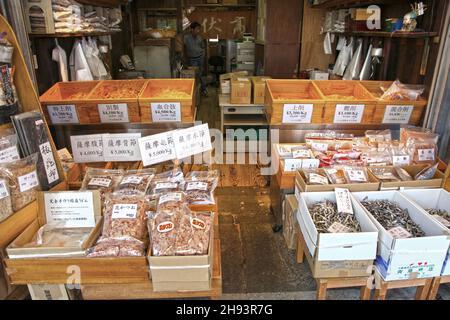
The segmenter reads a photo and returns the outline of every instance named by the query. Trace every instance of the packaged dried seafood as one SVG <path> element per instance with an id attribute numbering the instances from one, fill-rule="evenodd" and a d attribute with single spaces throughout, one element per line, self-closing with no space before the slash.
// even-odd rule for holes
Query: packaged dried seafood
<path id="1" fill-rule="evenodd" d="M 106 195 L 113 192 L 113 191 L 121 181 L 125 171 L 118 169 L 104 169 L 88 167 L 80 190 L 100 190 L 101 200 L 104 204 L 106 197 Z"/>
<path id="2" fill-rule="evenodd" d="M 324 171 L 327 177 L 331 184 L 345 184 L 346 182 L 346 180 L 343 168 L 339 167 L 332 167 L 328 168 L 323 168 Z"/>
<path id="3" fill-rule="evenodd" d="M 10 190 L 8 185 L 8 181 L 5 179 L 0 179 L 0 222 L 4 220 L 10 216 L 14 213 L 12 205 L 12 199 Z"/>
<path id="4" fill-rule="evenodd" d="M 355 216 L 351 214 L 338 213 L 337 204 L 328 200 L 323 202 L 319 202 L 315 203 L 308 207 L 308 210 L 317 229 L 318 233 L 325 233 L 360 232 L 361 228 L 359 223 Z"/>
<path id="5" fill-rule="evenodd" d="M 27 247 L 31 248 L 36 247 L 57 247 L 62 248 L 73 247 L 77 247 L 81 248 L 83 243 L 88 239 L 93 229 L 94 228 L 64 228 L 63 225 L 52 225 L 46 224 L 40 228 L 30 243 L 24 245 L 23 247 Z"/>
<path id="6" fill-rule="evenodd" d="M 412 159 L 406 147 L 403 143 L 398 143 L 400 144 L 390 144 L 389 149 L 388 149 L 391 156 L 392 164 L 395 166 L 407 166 L 412 164 Z"/>
<path id="7" fill-rule="evenodd" d="M 414 101 L 418 100 L 421 95 L 425 89 L 425 85 L 418 85 L 402 84 L 399 80 L 395 80 L 389 88 L 381 88 L 384 92 L 380 99 L 385 100 L 410 100 Z"/>
<path id="8" fill-rule="evenodd" d="M 404 169 L 400 167 L 394 167 L 394 169 L 396 173 L 400 178 L 403 181 L 412 181 L 413 179 L 411 175 Z"/>
<path id="9" fill-rule="evenodd" d="M 153 178 L 155 174 L 155 169 L 149 168 L 150 169 L 135 170 L 131 170 L 127 171 L 124 175 L 122 179 L 113 192 L 119 195 L 137 195 L 144 196 L 147 192 L 150 186 L 150 183 Z"/>
<path id="10" fill-rule="evenodd" d="M 134 240 L 123 240 L 109 239 L 104 241 L 100 242 L 93 247 L 88 249 L 87 253 L 87 257 L 91 258 L 104 257 L 128 257 L 145 256 L 145 243 L 140 241 Z"/>
<path id="11" fill-rule="evenodd" d="M 438 168 L 438 164 L 437 163 L 434 165 L 430 165 L 426 167 L 418 173 L 416 175 L 414 178 L 416 179 L 414 180 L 429 180 L 433 178 Z"/>
<path id="12" fill-rule="evenodd" d="M 152 256 L 174 256 L 176 252 L 177 230 L 182 216 L 189 215 L 190 211 L 187 206 L 177 207 L 177 210 L 171 211 L 156 212 L 149 221 L 149 227 L 151 239 L 152 251 Z"/>
<path id="13" fill-rule="evenodd" d="M 308 169 L 304 169 L 303 172 L 305 176 L 307 184 L 310 185 L 325 185 L 329 184 L 328 179 L 325 173 L 321 170 Z"/>
<path id="14" fill-rule="evenodd" d="M 12 208 L 14 212 L 18 211 L 36 199 L 36 195 L 40 188 L 38 177 L 36 170 L 36 166 L 38 158 L 38 154 L 37 153 L 17 161 L 0 164 L 0 178 L 7 182 L 11 198 Z"/>
<path id="15" fill-rule="evenodd" d="M 365 167 L 349 167 L 345 166 L 344 169 L 344 173 L 346 181 L 348 184 L 355 183 L 365 183 L 369 182 L 369 180 L 367 170 Z"/>
<path id="16" fill-rule="evenodd" d="M 212 217 L 210 213 L 196 213 L 192 212 L 189 214 L 183 215 L 180 220 L 179 227 L 177 231 L 176 246 L 176 255 L 206 255 L 208 252 L 211 231 Z"/>
<path id="17" fill-rule="evenodd" d="M 433 141 L 434 144 L 437 144 L 438 142 L 439 135 L 431 132 L 429 129 L 427 129 L 416 127 L 404 127 L 400 128 L 400 142 L 404 143 L 404 144 L 408 145 L 408 143 L 414 143 L 417 141 Z"/>
<path id="18" fill-rule="evenodd" d="M 407 209 L 402 209 L 397 203 L 386 200 L 368 200 L 365 198 L 360 202 L 374 217 L 395 239 L 415 237 L 422 237 L 426 235 L 421 228 L 412 220 Z"/>
<path id="19" fill-rule="evenodd" d="M 379 151 L 377 150 L 372 150 L 368 151 L 365 151 L 361 153 L 361 159 L 367 167 L 368 166 L 387 166 L 391 165 L 391 157 L 388 150 Z"/>
<path id="20" fill-rule="evenodd" d="M 215 204 L 214 192 L 218 184 L 219 176 L 219 170 L 211 170 L 209 171 L 194 171 L 189 173 L 185 179 L 184 189 L 187 200 L 189 204 L 206 205 L 211 204 Z"/>
<path id="21" fill-rule="evenodd" d="M 391 130 L 388 129 L 384 130 L 369 130 L 365 132 L 366 139 L 367 137 L 370 145 L 377 147 L 379 143 L 385 142 L 389 142 L 393 139 L 392 138 Z"/>
<path id="22" fill-rule="evenodd" d="M 184 187 L 184 175 L 180 168 L 175 168 L 175 169 L 155 175 L 151 182 L 151 187 L 150 189 L 152 194 L 160 194 L 166 192 L 183 191 Z"/>
<path id="23" fill-rule="evenodd" d="M 414 164 L 433 164 L 437 162 L 437 145 L 431 140 L 422 140 L 420 141 L 416 141 L 413 143 L 407 143 L 408 149 L 411 153 Z"/>
<path id="24" fill-rule="evenodd" d="M 159 212 L 173 212 L 181 209 L 182 207 L 187 206 L 187 201 L 184 192 L 169 192 L 158 195 L 157 200 L 156 211 Z"/>
<path id="25" fill-rule="evenodd" d="M 396 170 L 392 167 L 372 167 L 369 169 L 375 177 L 379 180 L 383 182 L 398 182 L 402 180 L 397 176 Z"/>
<path id="26" fill-rule="evenodd" d="M 18 139 L 17 135 L 11 135 L 7 136 L 4 136 L 0 138 L 0 163 L 11 162 L 15 161 L 20 159 L 20 157 L 17 146 L 18 146 Z"/>

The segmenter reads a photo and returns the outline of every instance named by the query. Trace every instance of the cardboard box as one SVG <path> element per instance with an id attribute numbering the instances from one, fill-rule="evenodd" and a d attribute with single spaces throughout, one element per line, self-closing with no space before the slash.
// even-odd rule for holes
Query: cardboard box
<path id="1" fill-rule="evenodd" d="M 363 276 L 370 275 L 372 262 L 376 256 L 378 230 L 367 216 L 363 210 L 353 205 L 354 213 L 361 226 L 362 232 L 356 233 L 318 233 L 308 209 L 311 204 L 326 200 L 335 201 L 335 196 L 334 192 L 325 192 L 321 193 L 300 193 L 299 208 L 297 212 L 297 218 L 308 252 L 314 260 L 314 267 L 312 271 L 314 277 L 342 277 Z M 349 264 L 348 261 L 353 261 L 353 264 Z"/>
<path id="2" fill-rule="evenodd" d="M 431 209 L 435 209 L 444 210 L 450 213 L 450 193 L 443 189 L 405 189 L 399 191 L 419 207 L 424 210 Z M 450 250 L 445 260 L 441 275 L 450 275 Z M 431 217 L 436 220 L 444 227 L 448 229 L 449 227 L 448 222 L 443 223 L 444 221 L 435 219 L 432 215 Z"/>
<path id="3" fill-rule="evenodd" d="M 444 180 L 446 176 L 441 171 L 437 170 L 433 178 L 429 180 L 417 180 L 409 181 L 387 182 L 381 181 L 378 179 L 376 180 L 380 182 L 380 190 L 398 190 L 401 188 L 441 188 Z M 407 166 L 403 167 L 413 178 L 418 173 L 426 167 L 426 165 L 414 165 L 412 166 Z M 393 168 L 392 166 L 388 168 Z M 369 169 L 370 172 L 370 166 Z"/>
<path id="4" fill-rule="evenodd" d="M 233 104 L 251 104 L 251 85 L 250 78 L 246 77 L 236 77 L 231 79 L 231 93 L 230 102 Z"/>
<path id="5" fill-rule="evenodd" d="M 298 209 L 298 201 L 294 195 L 287 195 L 284 201 L 282 218 L 283 220 L 283 235 L 285 239 L 288 249 L 292 250 L 296 249 L 298 233 L 298 225 L 296 217 L 296 213 Z"/>
<path id="6" fill-rule="evenodd" d="M 378 250 L 377 259 L 375 263 L 385 281 L 435 277 L 440 275 L 448 250 L 450 242 L 450 232 L 413 203 L 398 191 L 378 191 L 376 192 L 364 192 L 352 193 L 352 201 L 354 205 L 363 209 L 375 225 L 379 231 Z M 425 237 L 400 239 L 394 239 L 387 231 L 360 202 L 367 197 L 368 200 L 388 200 L 398 203 L 400 207 L 407 210 L 412 220 L 420 226 L 426 235 Z"/>
<path id="7" fill-rule="evenodd" d="M 253 93 L 252 95 L 254 104 L 261 104 L 263 105 L 265 101 L 266 81 L 266 80 L 271 78 L 263 76 L 261 77 L 252 77 Z"/>
<path id="8" fill-rule="evenodd" d="M 241 71 L 237 72 L 234 72 L 222 74 L 219 76 L 221 88 L 221 93 L 224 94 L 230 94 L 231 92 L 231 80 L 233 77 L 242 76 L 244 77 L 248 75 L 248 72 L 246 71 Z"/>
<path id="9" fill-rule="evenodd" d="M 84 191 L 87 192 L 91 192 L 93 196 L 94 206 L 94 212 L 96 225 L 92 230 L 88 238 L 79 247 L 23 247 L 32 241 L 39 229 L 47 223 L 47 219 L 45 209 L 44 194 L 49 193 L 58 193 L 58 191 L 54 192 L 39 192 L 37 197 L 38 211 L 38 218 L 26 228 L 6 249 L 9 259 L 32 258 L 55 257 L 85 257 L 85 250 L 93 245 L 101 232 L 103 223 L 102 214 L 102 209 L 99 191 Z M 67 193 L 79 193 L 76 191 L 67 191 Z"/>
<path id="10" fill-rule="evenodd" d="M 64 285 L 55 285 L 39 284 L 34 285 L 28 285 L 28 287 L 32 300 L 70 300 L 66 289 Z"/>
<path id="11" fill-rule="evenodd" d="M 214 228 L 211 226 L 209 249 L 207 255 L 191 256 L 152 256 L 150 249 L 148 258 L 153 288 L 154 292 L 189 291 L 206 291 L 211 289 L 211 283 L 214 249 L 213 241 L 214 239 Z M 214 221 L 214 213 L 211 211 L 211 221 Z"/>
<path id="12" fill-rule="evenodd" d="M 351 192 L 370 191 L 375 191 L 379 190 L 379 182 L 369 170 L 368 173 L 369 182 L 367 183 L 338 184 L 318 185 L 310 185 L 306 183 L 307 179 L 306 178 L 303 170 L 298 170 L 296 173 L 296 181 L 301 192 L 321 192 L 334 191 L 335 188 L 348 188 Z M 318 169 L 319 171 L 323 173 L 323 169 Z"/>

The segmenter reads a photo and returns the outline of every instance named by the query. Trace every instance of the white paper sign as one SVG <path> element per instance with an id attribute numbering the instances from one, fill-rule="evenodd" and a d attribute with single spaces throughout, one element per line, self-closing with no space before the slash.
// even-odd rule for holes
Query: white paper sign
<path id="1" fill-rule="evenodd" d="M 111 185 L 112 180 L 107 178 L 93 178 L 89 180 L 88 185 L 88 186 L 105 187 L 107 188 L 108 187 Z"/>
<path id="2" fill-rule="evenodd" d="M 432 215 L 432 217 L 433 217 L 441 223 L 448 228 L 450 228 L 450 221 L 441 216 L 437 215 Z"/>
<path id="3" fill-rule="evenodd" d="M 71 136 L 71 143 L 74 160 L 74 162 L 78 163 L 101 162 L 105 161 L 104 157 L 103 148 L 103 139 L 101 133 L 96 135 L 89 135 L 75 136 Z"/>
<path id="4" fill-rule="evenodd" d="M 24 192 L 29 190 L 39 185 L 39 183 L 36 170 L 27 174 L 18 177 L 19 186 L 20 192 Z"/>
<path id="5" fill-rule="evenodd" d="M 364 171 L 360 169 L 345 169 L 349 177 L 349 180 L 353 182 L 367 182 L 367 180 Z"/>
<path id="6" fill-rule="evenodd" d="M 53 154 L 50 143 L 46 142 L 47 143 L 42 144 L 39 146 L 43 161 L 45 170 L 46 172 L 48 183 L 50 184 L 58 180 L 59 180 L 59 175 L 55 160 Z"/>
<path id="7" fill-rule="evenodd" d="M 53 124 L 75 124 L 79 123 L 79 121 L 75 106 L 76 105 L 48 105 L 47 107 L 49 114 L 51 120 Z"/>
<path id="8" fill-rule="evenodd" d="M 302 164 L 304 160 L 305 159 L 285 159 L 284 162 L 284 171 L 289 172 L 296 171 L 302 168 Z"/>
<path id="9" fill-rule="evenodd" d="M 166 161 L 173 160 L 177 158 L 176 153 L 174 142 L 173 132 L 171 131 L 141 138 L 138 141 L 140 152 L 144 166 L 148 166 L 154 164 Z"/>
<path id="10" fill-rule="evenodd" d="M 8 197 L 10 194 L 5 180 L 0 180 L 0 199 L 2 199 Z"/>
<path id="11" fill-rule="evenodd" d="M 162 183 L 157 183 L 155 187 L 155 192 L 156 190 L 167 189 L 176 189 L 178 186 L 178 184 L 173 182 L 160 182 Z"/>
<path id="12" fill-rule="evenodd" d="M 120 104 L 98 104 L 98 108 L 100 119 L 102 123 L 124 123 L 129 122 L 128 110 L 128 106 L 125 102 Z"/>
<path id="13" fill-rule="evenodd" d="M 312 184 L 317 184 L 324 185 L 328 184 L 328 179 L 325 177 L 321 175 L 314 173 L 310 173 L 309 176 L 309 183 Z"/>
<path id="14" fill-rule="evenodd" d="M 151 103 L 152 121 L 155 122 L 181 122 L 181 103 L 177 102 L 163 102 L 161 103 Z"/>
<path id="15" fill-rule="evenodd" d="M 350 228 L 347 227 L 338 222 L 334 222 L 327 230 L 328 231 L 331 233 L 346 233 L 350 232 Z"/>
<path id="16" fill-rule="evenodd" d="M 283 114 L 282 123 L 311 123 L 311 121 L 313 110 L 313 104 L 284 104 L 283 110 Z"/>
<path id="17" fill-rule="evenodd" d="M 311 145 L 311 149 L 317 151 L 323 152 L 327 152 L 328 150 L 328 144 L 326 143 L 317 143 L 313 142 Z"/>
<path id="18" fill-rule="evenodd" d="M 102 138 L 104 161 L 114 161 L 118 162 L 123 161 L 140 161 L 141 157 L 138 140 L 141 138 L 141 133 L 126 133 L 122 134 L 104 134 Z"/>
<path id="19" fill-rule="evenodd" d="M 389 123 L 408 124 L 414 107 L 413 105 L 387 105 L 386 108 L 383 119 L 382 123 Z"/>
<path id="20" fill-rule="evenodd" d="M 353 210 L 351 201 L 350 197 L 350 193 L 348 189 L 342 188 L 335 188 L 335 194 L 338 212 L 340 213 L 353 214 Z"/>
<path id="21" fill-rule="evenodd" d="M 120 184 L 120 185 L 131 184 L 136 184 L 136 185 L 141 183 L 143 179 L 143 177 L 141 176 L 127 176 L 125 177 L 124 177 Z"/>
<path id="22" fill-rule="evenodd" d="M 186 191 L 196 190 L 207 191 L 208 187 L 208 183 L 204 182 L 188 182 L 186 186 Z"/>
<path id="23" fill-rule="evenodd" d="M 429 149 L 418 149 L 419 161 L 434 161 L 435 159 L 435 149 L 433 148 Z"/>
<path id="24" fill-rule="evenodd" d="M 320 164 L 320 160 L 318 159 L 303 159 L 301 167 L 303 169 L 313 169 L 318 168 Z"/>
<path id="25" fill-rule="evenodd" d="M 159 199 L 158 204 L 162 204 L 170 201 L 179 202 L 182 200 L 182 193 L 178 192 L 174 192 L 176 193 L 168 193 L 161 195 Z"/>
<path id="26" fill-rule="evenodd" d="M 312 155 L 311 154 L 309 150 L 310 149 L 295 149 L 297 150 L 292 150 L 292 155 L 294 159 L 301 158 L 308 158 Z"/>
<path id="27" fill-rule="evenodd" d="M 113 206 L 112 215 L 112 219 L 136 219 L 137 211 L 137 204 L 116 204 L 114 205 Z"/>
<path id="28" fill-rule="evenodd" d="M 400 226 L 397 227 L 395 227 L 388 230 L 386 231 L 395 239 L 401 239 L 413 237 L 412 236 L 407 230 Z"/>
<path id="29" fill-rule="evenodd" d="M 20 159 L 20 158 L 17 147 L 15 146 L 11 146 L 13 147 L 10 147 L 0 151 L 0 163 L 3 163 L 15 161 Z"/>
<path id="30" fill-rule="evenodd" d="M 281 157 L 287 157 L 291 156 L 292 153 L 291 148 L 290 146 L 282 145 L 278 145 L 278 152 Z"/>
<path id="31" fill-rule="evenodd" d="M 334 119 L 334 123 L 361 123 L 365 105 L 361 104 L 353 105 L 341 104 L 337 104 L 336 107 Z"/>
<path id="32" fill-rule="evenodd" d="M 175 145 L 177 159 L 183 159 L 190 156 L 208 151 L 212 149 L 211 140 L 208 124 L 204 124 L 185 129 L 177 130 L 173 132 L 173 137 Z"/>
<path id="33" fill-rule="evenodd" d="M 393 156 L 392 158 L 394 167 L 395 166 L 405 166 L 410 164 L 410 157 L 409 155 L 405 155 L 403 156 Z"/>
<path id="34" fill-rule="evenodd" d="M 80 228 L 87 227 L 94 228 L 96 223 L 95 220 L 94 201 L 92 192 L 54 192 L 44 193 L 45 210 L 46 216 L 47 224 L 60 226 L 66 228 Z"/>

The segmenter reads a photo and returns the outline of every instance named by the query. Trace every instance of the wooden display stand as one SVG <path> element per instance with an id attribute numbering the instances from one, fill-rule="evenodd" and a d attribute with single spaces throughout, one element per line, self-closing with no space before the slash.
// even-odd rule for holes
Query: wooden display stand
<path id="1" fill-rule="evenodd" d="M 316 293 L 317 300 L 326 300 L 327 293 L 327 289 L 359 287 L 361 288 L 360 297 L 361 300 L 370 300 L 371 288 L 367 285 L 371 283 L 371 276 L 367 276 L 359 277 L 347 277 L 325 278 L 315 278 L 317 286 Z M 306 247 L 306 244 L 299 226 L 298 229 L 297 248 L 296 259 L 297 263 L 303 263 L 303 257 L 306 256 L 309 265 L 312 271 L 313 267 L 313 258 Z"/>
<path id="2" fill-rule="evenodd" d="M 375 287 L 376 285 L 374 300 L 386 300 L 387 291 L 391 289 L 407 288 L 412 287 L 416 287 L 416 291 L 415 300 L 426 300 L 429 294 L 434 278 L 409 279 L 403 280 L 385 281 L 376 269 L 375 274 Z"/>
<path id="3" fill-rule="evenodd" d="M 427 300 L 435 300 L 440 286 L 442 284 L 446 284 L 450 283 L 450 276 L 446 275 L 448 276 L 442 276 L 433 278 L 432 284 L 427 296 Z"/>

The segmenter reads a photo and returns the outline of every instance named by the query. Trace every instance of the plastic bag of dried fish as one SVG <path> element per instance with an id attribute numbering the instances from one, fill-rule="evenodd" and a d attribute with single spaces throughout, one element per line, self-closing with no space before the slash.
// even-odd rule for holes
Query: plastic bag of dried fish
<path id="1" fill-rule="evenodd" d="M 190 214 L 186 214 L 181 217 L 178 227 L 177 234 L 175 255 L 206 255 L 208 252 L 212 220 L 212 217 L 210 213 L 197 213 L 191 212 Z"/>
<path id="2" fill-rule="evenodd" d="M 206 205 L 211 204 L 215 204 L 214 192 L 218 184 L 219 178 L 219 170 L 211 170 L 209 171 L 193 171 L 189 173 L 185 179 L 184 191 L 189 204 Z"/>
<path id="3" fill-rule="evenodd" d="M 368 176 L 367 169 L 364 167 L 351 167 L 347 166 L 345 167 L 344 168 L 344 173 L 346 181 L 348 184 L 353 183 L 365 183 L 369 182 L 369 178 Z"/>
<path id="4" fill-rule="evenodd" d="M 310 185 L 325 185 L 329 184 L 328 179 L 326 175 L 323 171 L 324 170 L 314 169 L 304 169 L 303 172 L 305 176 L 307 184 Z"/>
<path id="5" fill-rule="evenodd" d="M 389 142 L 393 139 L 392 138 L 391 130 L 387 129 L 385 130 L 369 130 L 365 132 L 365 137 L 367 137 L 370 145 L 377 147 L 379 143 L 385 142 Z"/>
<path id="6" fill-rule="evenodd" d="M 404 144 L 400 143 L 391 143 L 389 146 L 388 150 L 391 157 L 392 164 L 395 166 L 407 166 L 412 164 L 412 159 L 409 152 Z"/>
<path id="7" fill-rule="evenodd" d="M 339 167 L 327 167 L 323 169 L 328 179 L 331 183 L 332 184 L 345 184 L 346 182 L 346 180 L 343 168 Z"/>
<path id="8" fill-rule="evenodd" d="M 387 200 L 369 200 L 365 198 L 360 202 L 386 230 L 395 239 L 415 237 L 421 237 L 426 236 L 424 232 L 411 218 L 407 209 L 401 208 L 398 203 Z"/>
<path id="9" fill-rule="evenodd" d="M 130 170 L 126 172 L 120 182 L 115 189 L 113 193 L 120 195 L 131 195 L 144 196 L 147 192 L 150 186 L 151 181 L 155 174 L 155 169 L 151 168 L 146 169 L 138 170 Z"/>
<path id="10" fill-rule="evenodd" d="M 106 195 L 113 192 L 113 191 L 121 181 L 125 171 L 118 169 L 104 169 L 88 167 L 80 190 L 100 190 L 101 200 L 103 204 L 106 199 Z"/>
<path id="11" fill-rule="evenodd" d="M 402 181 L 412 181 L 413 179 L 411 175 L 403 168 L 399 167 L 394 167 L 395 173 L 399 176 Z"/>
<path id="12" fill-rule="evenodd" d="M 394 168 L 392 167 L 370 167 L 370 169 L 369 169 L 375 177 L 379 180 L 383 182 L 398 182 L 402 180 L 397 176 L 397 175 Z"/>
<path id="13" fill-rule="evenodd" d="M 308 210 L 316 227 L 318 233 L 335 233 L 360 232 L 361 228 L 359 223 L 355 216 L 356 215 L 348 214 L 338 213 L 337 207 L 337 203 L 327 200 L 323 202 L 319 202 L 315 203 L 308 207 Z"/>
<path id="14" fill-rule="evenodd" d="M 36 200 L 36 195 L 40 188 L 36 167 L 38 158 L 38 154 L 36 153 L 32 155 L 16 161 L 0 164 L 0 178 L 7 182 L 11 198 L 12 211 L 16 212 L 35 200 Z M 7 196 L 5 197 L 3 203 L 8 204 Z M 10 209 L 6 209 L 6 213 Z M 1 209 L 5 211 L 5 208 Z"/>
<path id="15" fill-rule="evenodd" d="M 292 158 L 295 159 L 306 159 L 313 158 L 313 155 L 310 149 L 306 146 L 295 146 L 291 148 L 292 154 Z"/>
<path id="16" fill-rule="evenodd" d="M 388 166 L 392 164 L 392 162 L 390 154 L 388 150 L 386 149 L 381 150 L 377 150 L 369 149 L 371 150 L 366 150 L 362 151 L 361 155 L 361 159 L 364 163 L 364 165 L 369 166 Z"/>
<path id="17" fill-rule="evenodd" d="M 187 201 L 186 196 L 184 192 L 169 192 L 161 194 L 157 195 L 156 210 L 158 212 L 173 212 L 178 210 L 183 207 L 187 206 Z"/>
<path id="18" fill-rule="evenodd" d="M 12 201 L 11 194 L 8 184 L 8 181 L 5 179 L 0 179 L 0 222 L 4 220 L 10 216 L 14 213 L 12 205 Z"/>
<path id="19" fill-rule="evenodd" d="M 435 165 L 430 165 L 426 167 L 416 174 L 415 179 L 416 180 L 428 180 L 432 179 L 435 175 L 437 171 L 438 167 L 438 166 L 437 162 Z"/>
<path id="20" fill-rule="evenodd" d="M 16 161 L 20 159 L 20 157 L 17 146 L 18 144 L 18 139 L 17 135 L 7 135 L 9 136 L 4 136 L 0 138 L 0 163 L 11 162 Z"/>
<path id="21" fill-rule="evenodd" d="M 155 175 L 151 182 L 150 189 L 151 194 L 156 195 L 167 192 L 183 191 L 184 187 L 184 175 L 181 169 L 177 167 L 175 169 Z"/>

